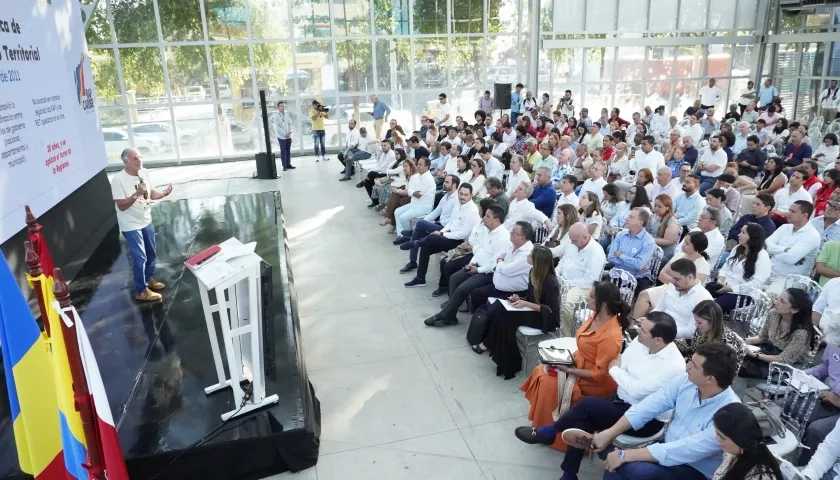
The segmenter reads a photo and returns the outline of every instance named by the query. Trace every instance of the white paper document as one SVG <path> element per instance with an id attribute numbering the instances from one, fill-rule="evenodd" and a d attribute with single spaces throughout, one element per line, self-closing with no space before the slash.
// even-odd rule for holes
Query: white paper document
<path id="1" fill-rule="evenodd" d="M 511 302 L 505 299 L 501 299 L 494 297 L 488 297 L 488 303 L 491 304 L 495 303 L 496 301 L 500 301 L 507 311 L 534 311 L 529 308 L 517 308 L 512 305 Z"/>

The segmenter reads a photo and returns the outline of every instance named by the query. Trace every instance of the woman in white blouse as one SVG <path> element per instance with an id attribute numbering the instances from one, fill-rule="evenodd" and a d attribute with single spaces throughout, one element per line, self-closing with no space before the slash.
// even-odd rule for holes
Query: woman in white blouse
<path id="1" fill-rule="evenodd" d="M 459 176 L 460 183 L 468 182 L 468 180 L 472 174 L 469 167 L 469 159 L 463 155 L 459 155 L 456 162 L 457 168 L 455 175 Z"/>
<path id="2" fill-rule="evenodd" d="M 683 241 L 681 247 L 681 251 L 676 253 L 661 271 L 658 278 L 664 284 L 668 284 L 673 282 L 672 272 L 670 267 L 673 262 L 679 259 L 684 258 L 691 261 L 695 264 L 696 272 L 696 278 L 703 283 L 708 277 L 710 273 L 709 259 L 708 255 L 705 251 L 708 246 L 708 238 L 702 231 L 695 231 L 686 236 Z"/>
<path id="3" fill-rule="evenodd" d="M 622 142 L 615 146 L 615 151 L 609 163 L 609 177 L 614 180 L 624 181 L 629 183 L 632 182 L 632 177 L 629 172 L 630 172 L 628 151 L 629 147 L 626 143 Z"/>
<path id="4" fill-rule="evenodd" d="M 771 263 L 769 255 L 765 247 L 765 239 L 766 235 L 763 227 L 755 223 L 749 223 L 743 227 L 738 235 L 738 245 L 731 253 L 719 271 L 717 281 L 706 286 L 706 287 L 726 314 L 735 308 L 737 296 L 744 286 L 760 288 L 766 283 L 770 276 L 771 270 Z"/>
<path id="5" fill-rule="evenodd" d="M 479 199 L 486 197 L 487 193 L 485 185 L 485 181 L 487 176 L 483 159 L 475 158 L 470 161 L 470 173 L 466 175 L 466 182 L 472 186 L 473 190 L 473 197 Z"/>
<path id="6" fill-rule="evenodd" d="M 832 133 L 825 134 L 825 136 L 821 145 L 817 148 L 812 157 L 819 162 L 819 171 L 822 172 L 829 168 L 833 168 L 833 163 L 837 160 L 840 155 L 840 145 L 838 145 L 838 138 L 836 134 Z"/>
<path id="7" fill-rule="evenodd" d="M 625 196 L 622 190 L 617 186 L 613 184 L 607 184 L 602 188 L 603 194 L 603 198 L 601 205 L 605 223 L 609 223 L 616 215 L 620 211 L 626 208 L 629 212 L 629 207 L 625 207 L 630 204 L 625 201 Z"/>
<path id="8" fill-rule="evenodd" d="M 587 191 L 582 193 L 579 199 L 579 209 L 580 221 L 585 224 L 592 238 L 596 240 L 600 238 L 603 225 L 603 216 L 598 197 L 595 193 Z"/>
<path id="9" fill-rule="evenodd" d="M 561 259 L 565 252 L 566 246 L 570 243 L 569 232 L 570 227 L 579 221 L 579 216 L 575 207 L 570 204 L 562 204 L 557 207 L 555 217 L 552 221 L 555 226 L 545 243 L 551 251 L 554 258 Z"/>

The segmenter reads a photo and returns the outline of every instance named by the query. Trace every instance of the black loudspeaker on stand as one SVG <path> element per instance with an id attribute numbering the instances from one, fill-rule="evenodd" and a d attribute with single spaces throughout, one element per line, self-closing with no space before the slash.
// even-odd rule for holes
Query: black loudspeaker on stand
<path id="1" fill-rule="evenodd" d="M 262 122 L 265 145 L 265 152 L 258 152 L 255 157 L 257 170 L 257 179 L 274 179 L 278 178 L 275 156 L 272 150 L 268 120 L 265 90 L 260 90 L 260 113 L 262 117 Z"/>
<path id="2" fill-rule="evenodd" d="M 494 83 L 494 93 L 496 108 L 503 110 L 511 109 L 511 97 L 512 89 L 511 84 Z"/>

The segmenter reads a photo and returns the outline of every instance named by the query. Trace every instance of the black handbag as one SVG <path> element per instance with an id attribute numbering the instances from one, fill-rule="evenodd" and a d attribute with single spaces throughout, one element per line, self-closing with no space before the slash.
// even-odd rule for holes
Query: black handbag
<path id="1" fill-rule="evenodd" d="M 766 379 L 769 374 L 769 363 L 760 360 L 752 357 L 746 357 L 743 362 L 740 370 L 738 376 L 743 378 Z M 767 355 L 777 355 L 781 353 L 781 350 L 768 342 L 761 343 L 759 353 Z"/>

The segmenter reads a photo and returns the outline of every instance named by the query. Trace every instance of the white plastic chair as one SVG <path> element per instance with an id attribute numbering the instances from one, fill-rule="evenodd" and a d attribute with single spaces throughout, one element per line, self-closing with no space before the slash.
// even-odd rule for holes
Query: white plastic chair
<path id="1" fill-rule="evenodd" d="M 609 281 L 618 287 L 619 289 L 622 300 L 629 305 L 632 305 L 635 292 L 637 285 L 637 279 L 627 271 L 619 268 L 614 268 L 609 271 Z"/>
<path id="2" fill-rule="evenodd" d="M 536 365 L 539 361 L 538 354 L 538 345 L 543 341 L 559 337 L 562 325 L 564 313 L 562 309 L 568 294 L 570 287 L 567 281 L 563 278 L 558 276 L 559 282 L 559 303 L 561 307 L 560 320 L 557 330 L 552 332 L 544 333 L 541 329 L 524 326 L 519 326 L 516 335 L 517 343 L 523 362 L 523 371 L 530 372 Z"/>
<path id="3" fill-rule="evenodd" d="M 781 438 L 788 440 L 790 436 L 795 442 L 785 441 L 770 446 L 770 450 L 776 455 L 782 457 L 797 458 L 802 445 L 801 441 L 805 433 L 807 423 L 818 400 L 819 394 L 817 390 L 804 386 L 797 389 L 790 386 L 793 375 L 793 367 L 784 363 L 770 362 L 767 383 L 756 387 L 764 394 L 765 399 L 781 398 L 782 412 L 780 420 L 784 423 L 786 430 Z"/>
<path id="4" fill-rule="evenodd" d="M 748 322 L 750 327 L 749 330 L 749 335 L 754 336 L 759 333 L 771 311 L 772 306 L 772 302 L 769 296 L 763 291 L 754 287 L 745 286 L 741 288 L 740 294 L 737 296 L 735 309 L 731 312 L 730 317 L 732 321 Z"/>
<path id="5" fill-rule="evenodd" d="M 649 274 L 649 278 L 655 282 L 656 282 L 661 266 L 662 259 L 664 258 L 664 252 L 660 246 L 655 246 L 655 249 L 651 257 L 650 264 Z M 632 305 L 632 301 L 628 303 Z"/>
<path id="6" fill-rule="evenodd" d="M 765 153 L 768 158 L 776 155 L 776 150 L 774 146 L 772 145 L 767 145 L 763 147 L 762 146 L 762 151 Z"/>
<path id="7" fill-rule="evenodd" d="M 787 276 L 784 285 L 784 290 L 791 288 L 798 288 L 804 290 L 809 296 L 814 303 L 822 292 L 822 288 L 819 283 L 808 277 L 803 275 L 792 275 Z"/>

